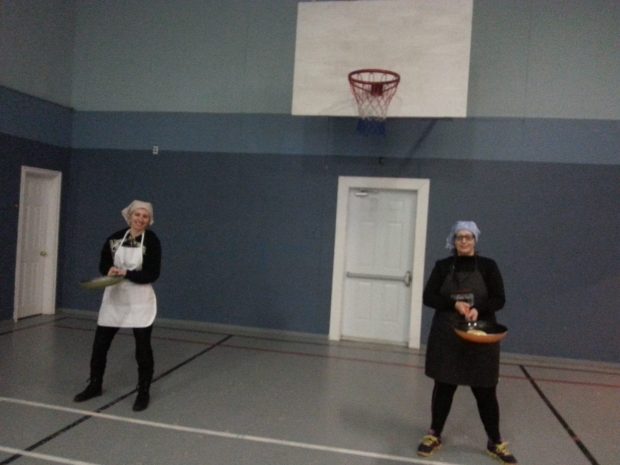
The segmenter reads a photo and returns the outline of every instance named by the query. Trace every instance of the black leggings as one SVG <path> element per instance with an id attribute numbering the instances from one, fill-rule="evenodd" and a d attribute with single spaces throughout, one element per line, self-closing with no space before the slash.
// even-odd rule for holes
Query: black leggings
<path id="1" fill-rule="evenodd" d="M 148 327 L 138 328 L 133 328 L 133 332 L 135 341 L 135 356 L 138 366 L 139 382 L 148 382 L 152 379 L 154 368 L 154 362 L 151 341 L 152 325 Z M 107 354 L 113 339 L 120 328 L 103 326 L 98 325 L 96 330 L 90 366 L 91 372 L 91 379 L 101 381 L 104 375 L 107 359 Z"/>
<path id="2" fill-rule="evenodd" d="M 479 413 L 481 419 L 490 442 L 497 443 L 502 442 L 499 429 L 499 406 L 496 394 L 496 387 L 473 387 L 472 385 L 471 389 L 476 399 Z M 440 436 L 450 411 L 454 395 L 457 389 L 457 385 L 435 382 L 433 392 L 431 409 L 432 413 L 432 421 L 431 428 L 436 436 Z"/>

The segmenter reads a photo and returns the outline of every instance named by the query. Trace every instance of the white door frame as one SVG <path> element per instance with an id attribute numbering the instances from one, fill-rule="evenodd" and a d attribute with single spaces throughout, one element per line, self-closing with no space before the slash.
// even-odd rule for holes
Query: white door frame
<path id="1" fill-rule="evenodd" d="M 60 171 L 51 170 L 26 166 L 21 166 L 20 194 L 18 228 L 16 258 L 14 295 L 14 309 L 13 320 L 18 321 L 21 302 L 20 288 L 22 277 L 22 246 L 29 231 L 25 231 L 25 212 L 23 206 L 26 194 L 25 190 L 28 177 L 34 176 L 47 178 L 53 182 L 47 193 L 50 198 L 47 233 L 47 245 L 46 249 L 50 272 L 44 276 L 44 302 L 42 308 L 42 314 L 54 314 L 56 309 L 56 291 L 59 233 L 62 175 Z"/>
<path id="2" fill-rule="evenodd" d="M 411 259 L 412 271 L 410 322 L 408 346 L 412 348 L 420 348 L 422 304 L 422 298 L 425 257 L 428 208 L 430 185 L 430 179 L 361 177 L 352 177 L 340 176 L 338 180 L 338 192 L 332 287 L 329 340 L 340 340 L 342 336 L 342 326 L 346 252 L 347 248 L 346 239 L 349 190 L 354 189 L 369 189 L 415 191 L 417 195 L 416 203 L 415 240 Z"/>

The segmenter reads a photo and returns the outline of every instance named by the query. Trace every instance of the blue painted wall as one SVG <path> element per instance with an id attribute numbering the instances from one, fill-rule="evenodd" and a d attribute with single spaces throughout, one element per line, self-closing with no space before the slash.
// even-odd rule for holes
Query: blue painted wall
<path id="1" fill-rule="evenodd" d="M 427 142 L 422 142 L 417 152 L 405 159 L 344 155 L 301 155 L 185 152 L 173 151 L 154 156 L 148 151 L 75 149 L 72 159 L 71 179 L 77 180 L 72 190 L 68 237 L 62 296 L 64 307 L 98 309 L 98 296 L 84 293 L 75 286 L 79 279 L 96 272 L 97 253 L 105 235 L 123 224 L 119 211 L 131 198 L 145 198 L 155 202 L 157 219 L 154 227 L 164 242 L 164 267 L 158 290 L 162 316 L 166 317 L 321 333 L 328 332 L 337 176 L 396 176 L 429 178 L 431 183 L 426 271 L 447 252 L 442 248 L 450 225 L 457 218 L 475 218 L 483 231 L 481 250 L 498 260 L 507 281 L 508 305 L 500 319 L 512 329 L 504 347 L 515 352 L 614 361 L 620 357 L 614 334 L 619 322 L 616 289 L 620 288 L 620 251 L 615 236 L 620 224 L 617 203 L 620 193 L 620 165 L 461 160 L 422 157 Z M 510 141 L 498 136 L 496 151 L 512 151 Z M 451 132 L 458 135 L 461 122 L 455 122 Z M 424 313 L 425 334 L 431 311 Z M 596 345 L 583 334 L 597 335 Z"/>
<path id="2" fill-rule="evenodd" d="M 75 26 L 76 47 L 71 78 L 65 81 L 68 60 L 46 67 L 48 76 L 35 74 L 37 52 L 12 63 L 30 73 L 24 90 L 11 84 L 19 72 L 0 73 L 0 99 L 1 237 L 5 245 L 0 266 L 0 318 L 11 318 L 20 166 L 24 164 L 59 170 L 64 174 L 58 306 L 96 311 L 100 297 L 79 290 L 77 281 L 96 272 L 98 251 L 105 236 L 123 225 L 119 212 L 133 197 L 155 202 L 156 230 L 164 242 L 163 274 L 157 286 L 162 316 L 325 334 L 328 328 L 337 180 L 338 175 L 419 177 L 431 180 L 426 272 L 445 252 L 442 246 L 450 224 L 457 218 L 475 218 L 483 231 L 481 250 L 498 260 L 507 281 L 508 305 L 501 319 L 512 329 L 504 348 L 514 352 L 620 362 L 620 347 L 613 332 L 619 325 L 620 252 L 618 203 L 620 184 L 620 134 L 617 93 L 618 73 L 615 49 L 606 42 L 618 32 L 612 27 L 620 9 L 615 1 L 560 2 L 571 14 L 564 30 L 556 20 L 543 27 L 553 12 L 539 2 L 475 1 L 469 105 L 475 117 L 459 120 L 390 120 L 386 138 L 365 138 L 354 133 L 355 121 L 348 118 L 308 118 L 288 116 L 292 63 L 290 39 L 294 14 L 293 0 L 197 2 L 210 8 L 217 6 L 236 21 L 229 40 L 205 49 L 218 72 L 232 69 L 239 79 L 230 81 L 226 94 L 215 94 L 203 112 L 195 112 L 183 95 L 195 82 L 175 78 L 172 87 L 158 88 L 167 68 L 182 50 L 199 50 L 197 37 L 210 38 L 201 24 L 190 21 L 149 50 L 128 47 L 124 58 L 106 69 L 116 37 L 93 25 L 95 17 L 79 2 L 52 0 L 63 11 L 75 12 L 64 25 L 55 20 L 63 45 Z M 144 45 L 149 28 L 168 31 L 170 24 L 155 22 L 169 6 L 167 1 L 148 2 L 153 21 L 134 23 L 120 35 Z M 46 82 L 63 83 L 49 100 L 64 103 L 70 86 L 73 104 L 58 105 L 20 92 L 37 94 Z M 119 95 L 125 77 L 144 83 L 147 100 L 134 101 L 137 94 Z M 40 37 L 35 22 L 23 20 L 24 30 L 7 28 L 19 38 Z M 116 15 L 140 13 L 143 3 L 114 2 Z M 155 107 L 159 90 L 183 91 L 160 111 Z M 554 61 L 548 53 L 566 45 L 571 51 L 563 62 Z M 6 4 L 25 18 L 19 2 L 10 1 Z M 154 68 L 135 67 L 135 59 L 146 59 Z M 584 35 L 591 39 L 571 48 L 571 41 Z M 423 333 L 428 329 L 431 311 L 424 312 Z M 183 39 L 194 45 L 188 49 L 176 47 Z M 159 156 L 151 155 L 152 144 L 161 147 Z M 601 54 L 587 53 L 597 43 Z M 112 108 L 98 108 L 112 101 Z"/>
<path id="3" fill-rule="evenodd" d="M 62 184 L 63 224 L 67 201 L 67 195 L 70 190 L 70 184 L 67 176 L 70 164 L 70 149 L 55 146 L 0 133 L 0 171 L 1 175 L 0 190 L 0 214 L 2 219 L 0 225 L 0 242 L 5 245 L 0 248 L 0 320 L 13 318 L 17 232 L 19 211 L 21 169 L 23 165 L 60 171 L 65 174 Z M 64 246 L 64 234 L 60 234 L 60 248 Z M 62 286 L 62 274 L 58 274 L 58 287 Z M 63 263 L 64 257 L 61 252 L 59 256 L 59 263 Z M 62 300 L 58 298 L 56 303 L 60 304 Z"/>
<path id="4" fill-rule="evenodd" d="M 59 147 L 70 147 L 72 134 L 73 111 L 68 107 L 57 104 L 0 86 L 0 133 L 2 133 Z"/>
<path id="5" fill-rule="evenodd" d="M 69 173 L 71 149 L 69 147 L 71 136 L 73 111 L 69 108 L 5 88 L 0 85 L 0 210 L 1 214 L 0 231 L 0 240 L 4 246 L 0 248 L 0 320 L 13 318 L 13 306 L 17 233 L 18 224 L 21 169 L 22 165 L 62 171 L 63 175 L 62 194 L 62 215 L 66 211 L 67 195 L 70 189 Z M 59 288 L 62 282 L 62 276 L 58 275 Z M 61 233 L 60 244 L 64 243 L 64 237 Z M 59 261 L 61 264 L 64 257 L 60 253 Z"/>
<path id="6" fill-rule="evenodd" d="M 162 316 L 325 334 L 328 329 L 337 179 L 338 175 L 419 177 L 431 179 L 427 261 L 427 274 L 434 260 L 444 255 L 443 244 L 448 227 L 456 218 L 474 218 L 483 229 L 482 250 L 498 260 L 506 278 L 509 303 L 501 319 L 512 328 L 505 348 L 514 352 L 611 361 L 620 360 L 620 350 L 613 336 L 619 322 L 617 290 L 620 286 L 620 248 L 616 238 L 620 225 L 617 200 L 620 196 L 620 164 L 586 164 L 589 159 L 613 159 L 619 143 L 617 122 L 548 121 L 458 120 L 437 122 L 406 120 L 388 126 L 388 137 L 371 139 L 354 134 L 354 119 L 289 121 L 285 116 L 228 116 L 212 136 L 230 142 L 238 151 L 197 150 L 166 150 L 155 156 L 149 150 L 92 148 L 63 149 L 6 135 L 0 141 L 7 181 L 4 210 L 11 211 L 18 195 L 18 164 L 61 168 L 68 182 L 63 208 L 62 245 L 58 302 L 61 307 L 97 310 L 98 296 L 80 291 L 76 282 L 96 273 L 98 251 L 105 236 L 123 225 L 119 212 L 133 197 L 154 201 L 157 215 L 155 229 L 164 241 L 164 272 L 157 286 Z M 560 154 L 559 145 L 575 163 L 510 161 L 518 150 L 526 160 L 545 159 L 548 149 Z M 167 122 L 194 141 L 201 141 L 202 126 L 189 130 L 182 114 L 175 125 L 174 118 Z M 287 131 L 261 131 L 261 127 L 279 127 L 300 124 L 304 136 L 290 143 Z M 9 264 L 3 266 L 9 295 L 15 250 L 7 251 Z M 12 221 L 2 226 L 8 244 L 15 238 L 15 211 Z M 530 126 L 536 139 L 505 128 Z M 143 118 L 143 131 L 148 134 L 150 118 Z M 424 334 L 431 318 L 428 311 L 424 317 Z M 570 134 L 570 143 L 564 143 L 558 134 Z M 496 161 L 477 158 L 493 152 Z M 303 148 L 287 153 L 287 143 Z M 93 124 L 92 140 L 102 138 Z M 109 132 L 110 141 L 118 141 L 117 133 Z M 323 125 L 330 130 L 305 131 Z M 10 317 L 5 300 L 2 316 Z M 82 124 L 85 115 L 77 115 L 76 124 Z M 596 343 L 583 335 L 596 336 Z"/>

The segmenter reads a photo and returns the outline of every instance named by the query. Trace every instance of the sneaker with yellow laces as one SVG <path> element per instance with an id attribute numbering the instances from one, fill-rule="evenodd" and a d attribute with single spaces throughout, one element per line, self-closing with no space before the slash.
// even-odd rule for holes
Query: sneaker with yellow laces
<path id="1" fill-rule="evenodd" d="M 509 451 L 507 442 L 502 442 L 498 443 L 489 443 L 487 446 L 487 453 L 504 464 L 518 464 L 517 460 L 513 454 Z"/>
<path id="2" fill-rule="evenodd" d="M 426 457 L 431 456 L 434 452 L 440 448 L 442 443 L 440 438 L 432 434 L 428 434 L 423 437 L 418 447 L 417 454 L 420 456 Z"/>

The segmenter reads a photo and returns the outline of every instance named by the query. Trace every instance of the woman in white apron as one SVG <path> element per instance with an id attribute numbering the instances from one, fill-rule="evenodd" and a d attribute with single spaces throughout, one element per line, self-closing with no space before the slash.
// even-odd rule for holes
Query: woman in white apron
<path id="1" fill-rule="evenodd" d="M 151 283 L 157 280 L 160 274 L 161 250 L 159 239 L 149 228 L 153 223 L 153 208 L 151 203 L 135 200 L 121 212 L 130 228 L 118 231 L 107 238 L 102 248 L 99 268 L 102 275 L 124 277 L 121 282 L 105 289 L 99 313 L 97 326 L 90 364 L 90 378 L 88 386 L 73 398 L 75 402 L 82 402 L 97 396 L 101 395 L 108 350 L 115 335 L 120 328 L 132 328 L 135 340 L 135 355 L 138 366 L 138 393 L 132 409 L 138 412 L 147 408 L 150 400 L 149 391 L 154 369 L 154 363 L 151 342 L 152 325 L 156 315 L 157 307 L 156 297 Z"/>
<path id="2" fill-rule="evenodd" d="M 495 312 L 504 307 L 505 297 L 502 277 L 495 261 L 477 254 L 476 247 L 481 232 L 473 221 L 460 221 L 454 224 L 445 246 L 455 252 L 452 256 L 436 262 L 424 290 L 423 300 L 425 305 L 435 309 L 427 344 L 425 372 L 434 382 L 431 406 L 432 417 L 430 430 L 418 446 L 418 456 L 430 456 L 442 445 L 441 434 L 449 413 L 455 391 L 459 385 L 469 386 L 473 392 L 488 439 L 487 452 L 502 463 L 517 464 L 516 460 L 501 437 L 499 429 L 499 407 L 496 394 L 499 372 L 500 344 L 474 344 L 461 340 L 453 330 L 455 323 L 464 319 L 470 321 L 484 320 L 496 323 Z"/>

